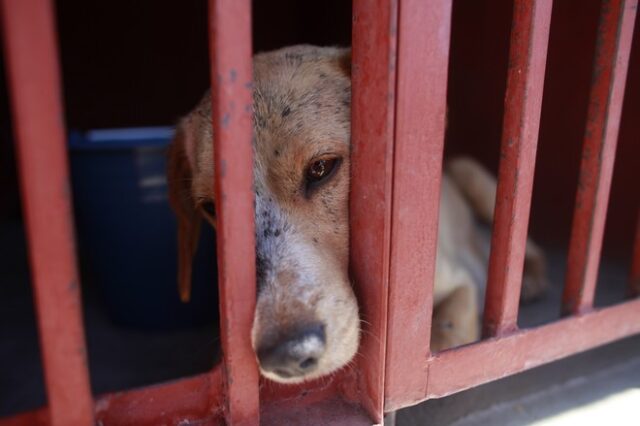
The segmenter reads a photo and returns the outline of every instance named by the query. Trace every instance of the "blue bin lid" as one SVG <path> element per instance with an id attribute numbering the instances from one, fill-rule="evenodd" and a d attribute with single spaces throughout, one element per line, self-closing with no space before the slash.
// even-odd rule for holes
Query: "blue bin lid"
<path id="1" fill-rule="evenodd" d="M 73 150 L 97 150 L 130 149 L 140 147 L 162 147 L 166 146 L 173 137 L 174 133 L 174 127 L 137 127 L 133 128 L 97 129 L 84 132 L 78 131 L 71 131 L 69 134 L 69 147 Z"/>

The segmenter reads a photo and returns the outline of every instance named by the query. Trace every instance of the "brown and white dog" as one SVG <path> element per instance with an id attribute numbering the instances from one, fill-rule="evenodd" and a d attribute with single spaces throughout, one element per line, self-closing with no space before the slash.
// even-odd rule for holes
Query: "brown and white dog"
<path id="1" fill-rule="evenodd" d="M 360 325 L 357 302 L 348 277 L 349 235 L 348 206 L 350 166 L 350 49 L 294 46 L 254 56 L 254 175 L 257 273 L 258 295 L 252 333 L 252 343 L 263 375 L 278 382 L 293 383 L 326 375 L 346 365 L 354 356 L 359 345 Z M 492 220 L 496 181 L 479 164 L 467 159 L 459 159 L 450 163 L 443 179 L 435 288 L 434 325 L 431 344 L 437 350 L 471 342 L 479 337 L 479 301 L 487 267 L 487 254 L 473 214 L 488 223 Z M 182 299 L 189 299 L 191 263 L 202 217 L 215 227 L 213 145 L 210 96 L 208 92 L 196 108 L 180 121 L 170 151 L 168 175 L 171 202 L 178 218 L 179 248 L 179 283 Z M 545 285 L 543 254 L 533 243 L 529 242 L 525 271 L 523 297 L 531 298 L 540 293 Z"/>

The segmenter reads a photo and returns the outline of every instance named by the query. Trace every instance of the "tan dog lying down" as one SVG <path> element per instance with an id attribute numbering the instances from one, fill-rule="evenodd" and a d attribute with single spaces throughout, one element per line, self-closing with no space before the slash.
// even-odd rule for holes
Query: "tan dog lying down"
<path id="1" fill-rule="evenodd" d="M 345 366 L 357 352 L 360 330 L 357 304 L 348 276 L 349 233 L 348 208 L 350 166 L 350 49 L 295 46 L 257 55 L 254 59 L 254 153 L 256 245 L 258 296 L 251 340 L 263 375 L 278 382 L 297 382 L 325 375 Z M 496 182 L 479 164 L 467 159 L 459 159 L 450 163 L 443 179 L 435 288 L 434 323 L 432 345 L 437 350 L 473 341 L 479 337 L 479 300 L 487 268 L 486 244 L 477 229 L 474 215 L 488 223 L 492 221 Z M 180 121 L 170 152 L 169 169 L 170 199 L 178 218 L 179 248 L 179 285 L 182 298 L 189 299 L 191 262 L 202 216 L 215 228 L 211 110 L 210 97 L 207 93 L 197 107 Z M 523 297 L 534 297 L 544 286 L 544 263 L 542 253 L 530 241 L 527 252 Z"/>

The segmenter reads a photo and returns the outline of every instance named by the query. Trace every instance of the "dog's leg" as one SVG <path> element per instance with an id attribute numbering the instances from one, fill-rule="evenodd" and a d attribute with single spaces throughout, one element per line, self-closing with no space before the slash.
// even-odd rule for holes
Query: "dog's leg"
<path id="1" fill-rule="evenodd" d="M 479 339 L 480 335 L 479 319 L 477 299 L 477 291 L 475 285 L 469 277 L 465 282 L 456 289 L 445 299 L 434 308 L 432 327 L 431 346 L 431 350 L 435 352 L 473 342 Z"/>
<path id="2" fill-rule="evenodd" d="M 497 184 L 495 179 L 483 166 L 473 159 L 465 157 L 460 157 L 451 160 L 447 164 L 447 173 L 467 200 L 476 214 L 485 222 L 490 225 L 493 221 Z"/>
<path id="3" fill-rule="evenodd" d="M 469 158 L 462 157 L 451 160 L 447 166 L 447 172 L 468 201 L 477 215 L 488 224 L 492 224 L 493 220 L 495 204 L 497 183 L 494 177 L 478 162 Z M 528 237 L 526 247 L 521 295 L 521 301 L 526 302 L 534 300 L 542 296 L 548 287 L 548 282 L 546 276 L 546 260 L 543 250 Z"/>

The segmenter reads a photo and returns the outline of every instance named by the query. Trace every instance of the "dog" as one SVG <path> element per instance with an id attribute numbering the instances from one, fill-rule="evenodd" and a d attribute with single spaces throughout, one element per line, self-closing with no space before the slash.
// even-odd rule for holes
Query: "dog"
<path id="1" fill-rule="evenodd" d="M 254 55 L 253 105 L 255 218 L 257 285 L 257 301 L 251 339 L 262 375 L 277 382 L 294 383 L 325 376 L 347 365 L 357 352 L 361 330 L 357 302 L 348 276 L 349 232 L 348 204 L 350 168 L 351 49 L 302 45 Z M 495 199 L 496 180 L 474 160 L 462 158 L 448 162 L 442 184 L 438 249 L 436 262 L 432 348 L 436 351 L 472 342 L 479 338 L 479 308 L 488 262 L 487 238 L 479 232 L 478 219 L 491 224 Z M 189 299 L 191 266 L 202 218 L 216 227 L 213 186 L 214 174 L 210 93 L 207 93 L 193 110 L 179 121 L 169 153 L 168 167 L 169 197 L 178 221 L 179 267 L 178 280 L 182 300 Z M 530 299 L 540 294 L 546 285 L 543 252 L 529 240 L 525 264 L 523 298 Z"/>

